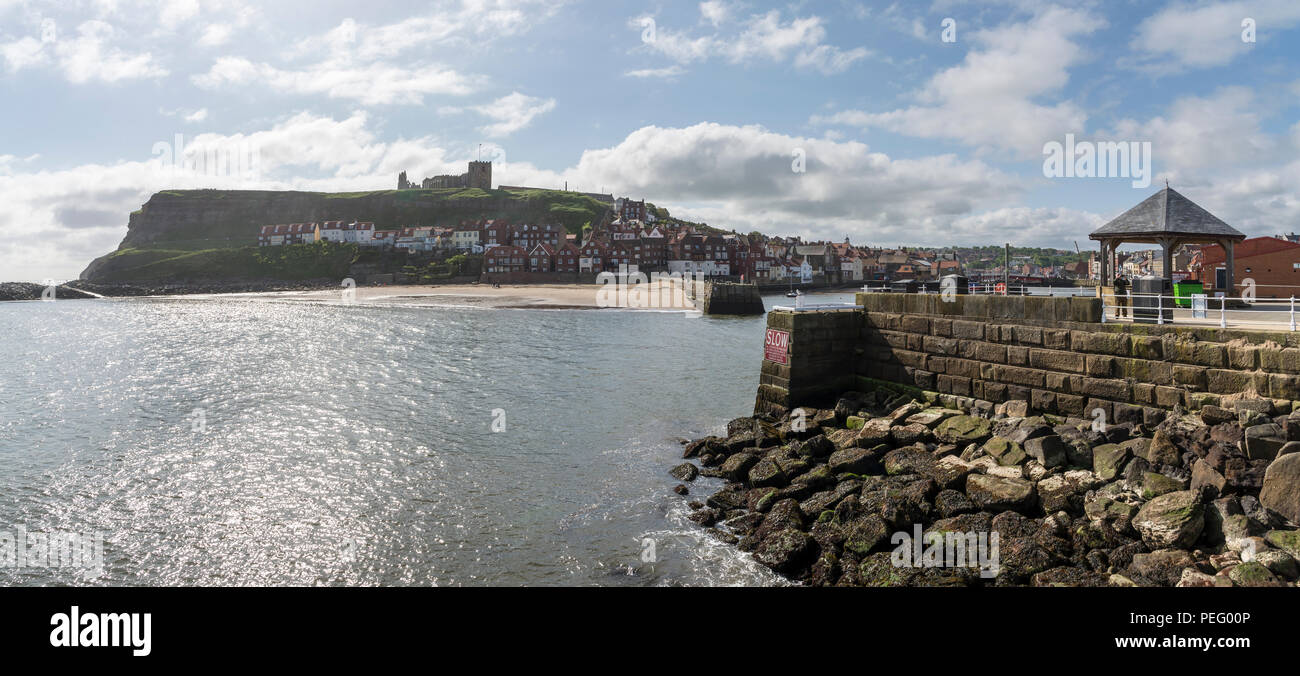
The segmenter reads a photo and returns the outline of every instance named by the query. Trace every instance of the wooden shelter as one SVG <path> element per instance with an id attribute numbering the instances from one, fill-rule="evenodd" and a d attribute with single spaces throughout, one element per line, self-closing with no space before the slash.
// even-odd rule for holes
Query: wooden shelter
<path id="1" fill-rule="evenodd" d="M 1226 289 L 1234 289 L 1234 245 L 1247 237 L 1176 191 L 1167 186 L 1089 235 L 1089 239 L 1099 241 L 1101 249 L 1101 285 L 1110 285 L 1115 277 L 1115 254 L 1120 245 L 1126 243 L 1148 243 L 1160 245 L 1163 251 L 1163 274 L 1166 279 L 1172 279 L 1172 255 L 1180 245 L 1190 243 L 1220 244 L 1226 252 Z"/>

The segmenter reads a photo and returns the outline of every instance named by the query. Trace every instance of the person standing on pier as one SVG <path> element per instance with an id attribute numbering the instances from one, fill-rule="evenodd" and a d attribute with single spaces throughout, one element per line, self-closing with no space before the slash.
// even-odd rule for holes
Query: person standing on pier
<path id="1" fill-rule="evenodd" d="M 1129 300 L 1128 296 L 1129 284 L 1122 273 L 1116 276 L 1113 287 L 1115 299 L 1115 318 L 1127 317 Z"/>

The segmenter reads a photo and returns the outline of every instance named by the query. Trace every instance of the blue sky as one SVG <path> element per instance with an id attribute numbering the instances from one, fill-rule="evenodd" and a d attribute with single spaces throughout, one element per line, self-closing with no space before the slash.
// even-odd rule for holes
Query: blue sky
<path id="1" fill-rule="evenodd" d="M 460 171 L 483 145 L 500 183 L 608 191 L 665 205 L 679 215 L 723 227 L 886 245 L 1015 244 L 1070 248 L 1091 230 L 1157 190 L 1164 180 L 1251 236 L 1294 231 L 1300 207 L 1300 2 L 1285 0 L 1230 2 L 850 2 L 561 2 L 554 0 L 448 0 L 440 2 L 247 2 L 243 0 L 0 0 L 0 89 L 4 102 L 0 157 L 0 279 L 73 278 L 90 259 L 114 248 L 126 231 L 127 216 L 158 189 L 199 187 L 334 190 L 390 189 L 403 168 L 414 177 Z M 1095 142 L 1151 142 L 1151 185 L 1136 188 L 1128 177 L 1050 178 L 1043 175 L 1044 145 L 1068 135 Z M 251 171 L 175 171 L 160 163 L 179 133 L 188 147 L 257 157 Z"/>

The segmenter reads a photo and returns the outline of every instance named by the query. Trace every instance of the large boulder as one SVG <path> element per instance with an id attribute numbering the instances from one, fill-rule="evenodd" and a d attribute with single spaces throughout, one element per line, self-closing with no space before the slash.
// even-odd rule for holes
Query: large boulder
<path id="1" fill-rule="evenodd" d="M 1267 533 L 1265 537 L 1266 541 L 1271 545 L 1286 552 L 1295 558 L 1300 559 L 1300 531 L 1291 530 L 1287 531 L 1279 530 L 1272 530 Z"/>
<path id="2" fill-rule="evenodd" d="M 1273 587 L 1280 586 L 1279 580 L 1268 568 L 1257 562 L 1252 561 L 1240 564 L 1229 569 L 1228 576 L 1235 585 L 1245 587 Z"/>
<path id="3" fill-rule="evenodd" d="M 843 546 L 845 550 L 864 557 L 877 547 L 889 539 L 890 533 L 888 526 L 880 516 L 875 514 L 867 514 L 850 522 L 844 526 L 843 531 L 845 536 Z"/>
<path id="4" fill-rule="evenodd" d="M 1104 444 L 1093 449 L 1094 455 L 1094 472 L 1101 478 L 1108 481 L 1116 479 L 1122 471 L 1130 456 L 1129 448 L 1116 444 Z"/>
<path id="5" fill-rule="evenodd" d="M 1181 461 L 1181 452 L 1164 430 L 1156 430 L 1150 442 L 1145 449 L 1144 459 L 1154 465 L 1164 465 L 1179 466 Z"/>
<path id="6" fill-rule="evenodd" d="M 880 470 L 879 454 L 875 451 L 861 448 L 847 448 L 834 452 L 828 460 L 830 472 L 834 474 L 847 473 L 861 474 L 876 473 Z"/>
<path id="7" fill-rule="evenodd" d="M 1225 477 L 1219 472 L 1214 469 L 1213 465 L 1204 459 L 1198 459 L 1192 467 L 1191 490 L 1200 490 L 1204 487 L 1213 487 L 1215 494 L 1221 493 L 1226 483 Z"/>
<path id="8" fill-rule="evenodd" d="M 1267 423 L 1249 427 L 1245 431 L 1244 444 L 1247 457 L 1252 460 L 1271 460 L 1277 457 L 1279 451 L 1288 441 L 1286 433 L 1281 426 L 1275 423 Z"/>
<path id="9" fill-rule="evenodd" d="M 681 481 L 690 482 L 695 480 L 699 474 L 698 468 L 692 463 L 683 463 L 670 470 L 669 474 L 673 477 Z"/>
<path id="10" fill-rule="evenodd" d="M 903 448 L 896 449 L 885 454 L 883 458 L 883 466 L 888 475 L 912 474 L 925 474 L 937 462 L 936 458 L 930 453 L 917 446 L 910 446 Z"/>
<path id="11" fill-rule="evenodd" d="M 1155 472 L 1144 472 L 1142 480 L 1142 493 L 1143 499 L 1149 500 L 1164 494 L 1185 490 L 1187 487 L 1184 482 Z"/>
<path id="12" fill-rule="evenodd" d="M 1020 444 L 1003 437 L 995 436 L 987 441 L 982 447 L 985 453 L 996 460 L 1001 466 L 1011 466 L 1023 464 L 1028 458 Z"/>
<path id="13" fill-rule="evenodd" d="M 1180 582 L 1184 570 L 1194 565 L 1194 559 L 1189 552 L 1179 549 L 1156 550 L 1149 553 L 1139 553 L 1134 555 L 1129 570 L 1138 576 L 1168 586 L 1175 586 Z"/>
<path id="14" fill-rule="evenodd" d="M 801 531 L 789 528 L 771 532 L 759 542 L 754 552 L 754 559 L 778 572 L 788 576 L 793 575 L 808 564 L 816 552 L 816 543 L 810 535 Z"/>
<path id="15" fill-rule="evenodd" d="M 761 460 L 749 470 L 748 477 L 750 485 L 756 488 L 765 487 L 780 487 L 786 485 L 790 480 L 785 474 L 775 458 L 768 457 Z"/>
<path id="16" fill-rule="evenodd" d="M 719 469 L 723 476 L 730 481 L 740 481 L 746 478 L 748 472 L 759 460 L 759 456 L 752 453 L 737 453 L 727 458 Z"/>
<path id="17" fill-rule="evenodd" d="M 1023 446 L 1026 453 L 1048 469 L 1066 464 L 1067 460 L 1067 448 L 1061 437 L 1054 434 L 1029 439 L 1024 442 Z"/>
<path id="18" fill-rule="evenodd" d="M 824 435 L 817 435 L 802 442 L 797 449 L 797 453 L 802 456 L 818 458 L 828 456 L 836 450 L 835 444 Z"/>
<path id="19" fill-rule="evenodd" d="M 935 428 L 935 436 L 944 443 L 963 445 L 970 443 L 978 443 L 989 437 L 990 431 L 990 424 L 988 420 L 977 417 L 965 415 L 958 415 L 946 419 Z"/>
<path id="20" fill-rule="evenodd" d="M 956 415 L 960 415 L 960 412 L 951 409 L 931 408 L 909 416 L 905 421 L 908 424 L 921 424 L 928 428 L 932 429 L 945 420 Z"/>
<path id="21" fill-rule="evenodd" d="M 1199 537 L 1205 525 L 1204 509 L 1197 492 L 1188 490 L 1169 493 L 1155 498 L 1143 505 L 1133 520 L 1133 526 L 1141 535 L 1145 543 L 1153 549 L 1177 548 L 1186 549 L 1191 547 Z"/>
<path id="22" fill-rule="evenodd" d="M 1293 523 L 1300 523 L 1300 452 L 1282 456 L 1272 462 L 1267 468 L 1259 498 L 1262 505 Z"/>
<path id="23" fill-rule="evenodd" d="M 1006 478 L 987 475 L 972 475 L 967 479 L 966 494 L 979 508 L 995 512 L 1006 510 L 1025 511 L 1030 509 L 1036 504 L 1037 498 L 1033 483 L 1022 479 Z"/>

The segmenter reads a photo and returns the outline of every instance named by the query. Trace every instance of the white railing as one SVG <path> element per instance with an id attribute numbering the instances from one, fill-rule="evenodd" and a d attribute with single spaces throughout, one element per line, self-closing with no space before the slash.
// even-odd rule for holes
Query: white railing
<path id="1" fill-rule="evenodd" d="M 799 303 L 793 306 L 773 306 L 772 311 L 802 312 L 819 311 L 839 311 L 858 310 L 862 307 L 851 303 L 835 303 L 813 304 L 806 304 Z"/>
<path id="2" fill-rule="evenodd" d="M 987 284 L 969 283 L 967 289 L 967 295 L 1008 295 L 1017 296 L 1028 295 L 1059 296 L 1072 296 L 1093 297 L 1096 292 L 1095 287 L 1052 287 L 1016 286 L 1008 287 L 1005 293 L 998 290 L 997 285 Z M 864 285 L 860 291 L 867 293 L 886 293 L 894 291 L 891 286 L 876 286 Z M 933 294 L 937 292 L 926 290 L 923 286 L 917 289 L 918 294 Z"/>
<path id="3" fill-rule="evenodd" d="M 1288 299 L 1248 300 L 1220 296 L 1212 297 L 1200 294 L 1196 297 L 1153 294 L 1136 294 L 1129 291 L 1122 295 L 1107 294 L 1102 297 L 1102 323 L 1121 321 L 1137 322 L 1139 313 L 1144 323 L 1169 324 L 1217 324 L 1221 328 L 1228 328 L 1230 315 L 1234 325 L 1247 326 L 1287 326 L 1290 331 L 1297 331 L 1297 311 L 1295 295 Z M 1228 300 L 1245 303 L 1246 308 L 1227 308 Z M 1141 307 L 1134 307 L 1134 299 L 1143 301 Z M 1188 306 L 1177 305 L 1180 300 Z M 1119 297 L 1123 302 L 1114 302 Z"/>

